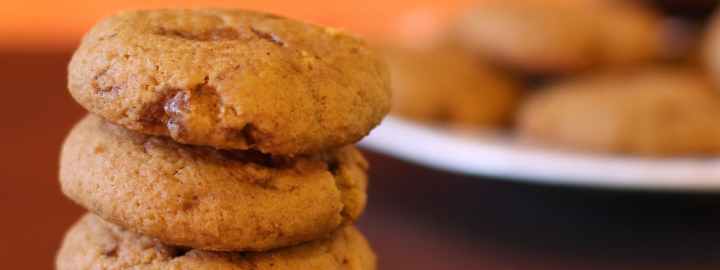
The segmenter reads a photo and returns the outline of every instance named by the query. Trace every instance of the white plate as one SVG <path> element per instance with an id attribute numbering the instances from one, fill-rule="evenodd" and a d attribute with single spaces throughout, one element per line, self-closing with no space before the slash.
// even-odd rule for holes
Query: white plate
<path id="1" fill-rule="evenodd" d="M 524 145 L 514 142 L 510 136 L 498 134 L 494 135 L 482 135 L 425 126 L 393 117 L 389 117 L 363 141 L 359 144 L 375 151 L 427 166 L 458 173 L 481 176 L 490 176 L 509 180 L 551 184 L 644 190 L 689 191 L 716 192 L 720 191 L 720 159 L 699 159 L 687 158 L 653 159 L 564 152 Z"/>

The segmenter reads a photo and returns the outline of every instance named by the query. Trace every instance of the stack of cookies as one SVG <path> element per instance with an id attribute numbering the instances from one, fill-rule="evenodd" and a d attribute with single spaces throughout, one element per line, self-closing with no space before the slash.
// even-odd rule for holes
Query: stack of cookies
<path id="1" fill-rule="evenodd" d="M 101 21 L 86 35 L 69 66 L 69 89 L 73 97 L 91 113 L 77 124 L 66 139 L 61 156 L 60 181 L 64 194 L 90 211 L 67 234 L 56 261 L 59 269 L 375 269 L 375 258 L 366 241 L 351 224 L 362 214 L 366 201 L 367 163 L 352 144 L 368 134 L 389 111 L 390 92 L 388 71 L 381 59 L 364 42 L 334 29 L 314 26 L 271 15 L 239 10 L 163 10 L 124 12 Z"/>

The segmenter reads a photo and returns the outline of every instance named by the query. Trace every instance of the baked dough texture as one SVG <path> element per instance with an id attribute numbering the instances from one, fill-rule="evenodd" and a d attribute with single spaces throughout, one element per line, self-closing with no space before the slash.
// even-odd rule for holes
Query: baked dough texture
<path id="1" fill-rule="evenodd" d="M 91 115 L 82 120 L 71 132 L 66 140 L 61 153 L 60 179 L 62 190 L 69 198 L 105 219 L 132 231 L 150 236 L 169 244 L 208 250 L 235 251 L 260 251 L 297 244 L 319 238 L 355 220 L 362 212 L 366 202 L 367 163 L 358 151 L 350 146 L 320 154 L 289 159 L 273 157 L 253 151 L 217 150 L 209 147 L 182 145 L 165 138 L 146 135 L 124 129 Z"/>
<path id="2" fill-rule="evenodd" d="M 381 57 L 360 40 L 335 29 L 310 25 L 273 15 L 241 10 L 201 9 L 183 10 L 126 11 L 102 20 L 84 38 L 69 64 L 68 88 L 73 97 L 86 109 L 128 129 L 147 134 L 168 136 L 181 143 L 210 146 L 223 149 L 254 149 L 268 154 L 289 156 L 321 152 L 327 149 L 355 143 L 377 125 L 390 109 L 390 86 L 388 70 Z"/>
<path id="3" fill-rule="evenodd" d="M 318 270 L 376 270 L 376 259 L 367 242 L 354 227 L 345 227 L 324 238 L 294 247 L 280 249 L 265 253 L 212 252 L 167 245 L 149 237 L 136 234 L 104 221 L 95 215 L 88 214 L 72 227 L 66 236 L 56 259 L 56 270 L 78 270 L 93 269 L 116 270 L 126 269 L 147 270 L 289 270 L 309 269 Z"/>

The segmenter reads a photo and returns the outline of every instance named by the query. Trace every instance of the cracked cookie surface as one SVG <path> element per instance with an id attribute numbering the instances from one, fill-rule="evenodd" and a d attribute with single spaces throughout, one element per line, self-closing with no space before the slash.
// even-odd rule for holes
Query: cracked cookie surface
<path id="1" fill-rule="evenodd" d="M 338 30 L 310 25 L 267 14 L 237 10 L 202 9 L 198 10 L 165 10 L 124 12 L 100 21 L 85 37 L 69 64 L 68 87 L 73 97 L 86 109 L 126 128 L 148 134 L 168 136 L 181 143 L 210 146 L 223 149 L 255 149 L 265 153 L 288 156 L 311 153 L 356 142 L 377 125 L 389 110 L 390 96 L 389 73 L 381 58 L 363 42 Z"/>
<path id="2" fill-rule="evenodd" d="M 351 270 L 376 270 L 376 261 L 375 256 L 364 237 L 353 227 L 341 228 L 326 238 L 294 247 L 276 250 L 264 253 L 212 252 L 165 245 L 149 237 L 138 235 L 106 222 L 94 215 L 87 214 L 69 230 L 56 259 L 57 270 L 98 269 L 126 269 L 149 270 L 179 269 L 282 270 L 312 269 L 321 270 L 336 270 L 340 269 Z"/>
<path id="3" fill-rule="evenodd" d="M 182 145 L 167 138 L 145 135 L 124 129 L 91 114 L 77 124 L 66 140 L 61 153 L 60 181 L 63 192 L 74 201 L 105 219 L 133 231 L 151 236 L 170 244 L 209 250 L 236 251 L 248 250 L 259 251 L 296 244 L 321 237 L 352 221 L 360 215 L 366 203 L 367 164 L 361 154 L 351 146 L 326 153 L 292 158 L 275 158 L 255 151 L 217 150 L 209 147 Z"/>

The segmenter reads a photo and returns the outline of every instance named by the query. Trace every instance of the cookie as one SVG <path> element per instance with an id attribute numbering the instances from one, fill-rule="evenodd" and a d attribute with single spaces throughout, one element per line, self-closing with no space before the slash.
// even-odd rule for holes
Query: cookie
<path id="1" fill-rule="evenodd" d="M 385 55 L 391 70 L 394 93 L 393 114 L 410 119 L 430 122 L 445 123 L 482 127 L 497 127 L 509 122 L 516 107 L 519 96 L 519 86 L 508 76 L 486 64 L 475 60 L 473 56 L 461 50 L 452 48 L 437 48 L 424 50 L 398 49 L 387 49 Z"/>
<path id="2" fill-rule="evenodd" d="M 215 252 L 166 245 L 154 239 L 127 231 L 115 225 L 108 223 L 93 214 L 86 215 L 70 229 L 56 258 L 56 270 L 98 269 L 134 269 L 138 270 L 181 269 L 201 270 L 205 269 L 252 270 L 288 270 L 307 269 L 322 270 L 326 269 L 369 270 L 377 269 L 375 256 L 364 237 L 353 227 L 342 228 L 325 238 L 298 246 L 276 250 L 265 253 Z"/>
<path id="3" fill-rule="evenodd" d="M 66 140 L 61 153 L 60 179 L 62 191 L 74 201 L 105 219 L 133 231 L 160 239 L 165 243 L 208 250 L 235 251 L 261 251 L 300 243 L 321 237 L 354 220 L 360 215 L 366 203 L 367 163 L 359 152 L 351 146 L 321 154 L 292 158 L 278 158 L 251 151 L 218 150 L 208 147 L 181 145 L 167 138 L 145 135 L 110 124 L 96 116 L 88 116 L 73 129 Z"/>
<path id="4" fill-rule="evenodd" d="M 86 109 L 126 128 L 146 134 L 169 136 L 180 143 L 211 146 L 222 149 L 252 149 L 275 155 L 294 155 L 320 152 L 325 149 L 351 144 L 359 140 L 378 124 L 390 108 L 389 73 L 382 59 L 362 41 L 335 29 L 310 25 L 272 15 L 239 10 L 202 9 L 198 10 L 164 10 L 123 12 L 99 22 L 84 38 L 69 65 L 68 87 L 73 97 Z"/>
<path id="5" fill-rule="evenodd" d="M 704 63 L 707 67 L 712 75 L 713 79 L 716 83 L 720 83 L 720 13 L 716 13 L 711 21 L 707 26 L 706 35 L 703 46 L 703 53 Z"/>
<path id="6" fill-rule="evenodd" d="M 525 73 L 534 74 L 563 74 L 599 66 L 618 66 L 629 65 L 661 57 L 663 50 L 663 31 L 661 17 L 644 7 L 610 1 L 558 1 L 515 0 L 511 1 L 488 1 L 459 19 L 455 28 L 454 38 L 468 48 L 500 64 Z"/>
<path id="7" fill-rule="evenodd" d="M 699 71 L 655 67 L 636 70 L 593 75 L 552 85 L 530 98 L 520 111 L 517 130 L 522 139 L 569 149 L 644 156 L 709 155 L 720 154 L 720 107 L 720 95 Z"/>

